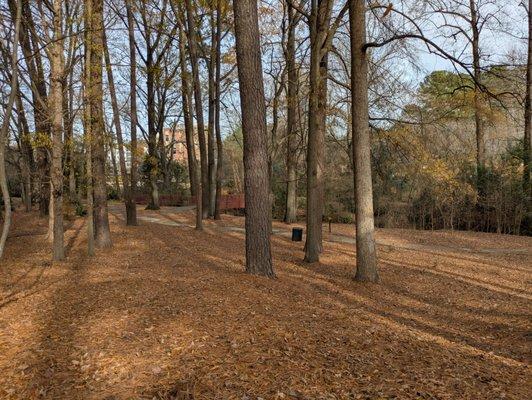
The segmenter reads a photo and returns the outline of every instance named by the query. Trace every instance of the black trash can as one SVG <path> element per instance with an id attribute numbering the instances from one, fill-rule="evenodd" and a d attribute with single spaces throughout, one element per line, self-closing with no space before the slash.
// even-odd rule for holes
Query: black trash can
<path id="1" fill-rule="evenodd" d="M 292 231 L 292 241 L 296 241 L 298 242 L 302 241 L 303 233 L 303 229 L 301 228 L 293 228 Z"/>

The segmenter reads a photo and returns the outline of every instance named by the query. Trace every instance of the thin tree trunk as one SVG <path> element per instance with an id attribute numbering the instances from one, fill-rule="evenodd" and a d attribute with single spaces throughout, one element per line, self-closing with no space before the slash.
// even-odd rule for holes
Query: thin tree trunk
<path id="1" fill-rule="evenodd" d="M 87 206 L 87 233 L 88 255 L 93 256 L 95 252 L 94 233 L 94 206 L 93 187 L 92 164 L 92 147 L 91 114 L 90 88 L 91 86 L 91 47 L 89 44 L 93 33 L 87 28 L 84 35 L 85 45 L 83 95 L 83 118 L 85 153 L 86 200 Z M 92 0 L 85 1 L 84 17 L 86 23 L 89 24 L 92 18 Z"/>
<path id="2" fill-rule="evenodd" d="M 221 135 L 220 120 L 220 106 L 221 100 L 220 98 L 221 92 L 220 88 L 221 84 L 221 29 L 222 0 L 217 0 L 216 19 L 216 52 L 215 75 L 215 127 L 217 151 L 216 174 L 215 206 L 214 219 L 218 220 L 221 219 L 220 212 L 220 207 L 223 173 L 223 144 Z"/>
<path id="3" fill-rule="evenodd" d="M 532 106 L 532 2 L 529 0 L 528 9 L 528 50 L 527 63 L 526 86 L 525 113 L 525 117 L 523 157 L 523 187 L 524 209 L 525 216 L 522 220 L 522 230 L 529 235 L 532 231 L 532 189 L 530 177 L 531 173 L 530 163 L 532 154 Z"/>
<path id="4" fill-rule="evenodd" d="M 274 276 L 272 263 L 270 243 L 270 216 L 268 154 L 266 123 L 266 114 L 258 22 L 257 0 L 234 0 L 233 4 L 234 8 L 236 47 L 244 142 L 244 170 L 246 213 L 245 223 L 246 229 L 246 272 L 272 277 Z"/>
<path id="5" fill-rule="evenodd" d="M 371 146 L 369 126 L 368 93 L 368 84 L 367 80 L 368 68 L 367 54 L 363 46 L 366 41 L 365 0 L 352 0 L 349 7 L 351 40 L 351 80 L 352 102 L 351 106 L 352 118 L 352 133 L 354 172 L 356 216 L 356 269 L 355 280 L 377 282 L 378 278 L 374 232 L 373 197 L 371 170 Z"/>
<path id="6" fill-rule="evenodd" d="M 202 95 L 198 64 L 197 49 L 197 40 L 194 19 L 194 14 L 191 0 L 185 0 L 187 24 L 187 34 L 189 49 L 189 54 L 192 72 L 194 97 L 194 102 L 199 144 L 200 151 L 202 194 L 202 211 L 204 219 L 208 216 L 209 204 L 209 190 L 208 159 L 205 138 L 205 134 L 203 110 Z"/>
<path id="7" fill-rule="evenodd" d="M 208 129 L 207 133 L 208 161 L 208 174 L 209 216 L 213 218 L 215 213 L 216 191 L 216 170 L 215 147 L 215 128 L 216 120 L 215 122 L 216 95 L 215 81 L 217 50 L 217 39 L 216 28 L 215 9 L 211 3 L 210 28 L 211 38 L 210 55 L 208 65 L 208 93 L 209 97 L 208 112 Z"/>
<path id="8" fill-rule="evenodd" d="M 90 57 L 89 61 L 90 75 L 89 98 L 90 104 L 90 130 L 92 142 L 92 156 L 93 168 L 92 172 L 94 185 L 94 214 L 95 246 L 101 248 L 112 247 L 108 215 L 107 200 L 107 193 L 105 169 L 106 158 L 104 146 L 106 138 L 104 126 L 103 105 L 102 67 L 103 51 L 103 37 L 102 33 L 103 25 L 103 0 L 86 0 L 91 6 L 91 16 L 88 26 L 90 30 L 90 40 L 88 43 L 90 50 Z"/>
<path id="9" fill-rule="evenodd" d="M 64 117 L 64 127 L 65 131 L 64 152 L 66 149 L 66 155 L 65 159 L 68 170 L 68 198 L 71 203 L 77 203 L 78 201 L 76 186 L 75 169 L 75 148 L 73 126 L 73 106 L 74 102 L 73 77 L 73 72 L 71 72 L 67 86 L 63 88 L 63 101 L 64 107 L 63 111 Z"/>
<path id="10" fill-rule="evenodd" d="M 24 57 L 31 83 L 32 99 L 34 114 L 35 133 L 40 142 L 45 142 L 50 134 L 50 126 L 47 111 L 47 93 L 46 84 L 40 51 L 31 44 L 37 42 L 35 36 L 37 31 L 34 24 L 31 10 L 29 0 L 23 0 L 19 3 L 22 8 L 22 16 L 19 37 L 20 46 Z M 38 188 L 38 197 L 40 214 L 42 217 L 48 215 L 50 190 L 49 179 L 49 165 L 48 154 L 44 146 L 38 146 L 36 150 L 36 166 L 37 174 L 35 187 Z M 16 7 L 16 0 L 8 0 L 9 10 L 14 21 L 18 7 Z"/>
<path id="11" fill-rule="evenodd" d="M 130 201 L 126 205 L 126 209 L 127 225 L 132 226 L 137 225 L 137 214 L 135 197 L 137 188 L 137 125 L 138 119 L 137 114 L 136 91 L 137 80 L 136 75 L 136 53 L 133 14 L 131 8 L 130 0 L 125 0 L 127 14 L 129 47 L 130 53 L 130 128 L 131 145 L 130 154 Z"/>
<path id="12" fill-rule="evenodd" d="M 106 143 L 107 144 L 106 149 L 106 154 L 109 153 L 111 157 L 111 161 L 114 181 L 115 185 L 115 190 L 119 198 L 123 197 L 120 185 L 119 170 L 116 160 L 114 135 L 111 128 L 106 134 L 108 139 Z M 107 155 L 106 158 L 107 161 Z"/>
<path id="13" fill-rule="evenodd" d="M 32 179 L 34 168 L 33 150 L 31 145 L 30 132 L 25 112 L 19 85 L 17 81 L 17 88 L 16 103 L 18 118 L 20 147 L 21 149 L 23 164 L 22 169 L 22 173 L 24 181 L 24 199 L 25 211 L 27 212 L 31 211 L 32 205 Z"/>
<path id="14" fill-rule="evenodd" d="M 148 117 L 148 153 L 149 173 L 149 179 L 151 190 L 151 198 L 149 203 L 146 208 L 152 210 L 156 210 L 160 208 L 159 199 L 159 195 L 157 181 L 159 170 L 159 161 L 157 155 L 157 144 L 156 139 L 157 137 L 155 125 L 155 108 L 154 79 L 153 50 L 149 41 L 147 41 L 146 72 L 147 113 Z M 149 33 L 145 36 L 149 39 Z"/>
<path id="15" fill-rule="evenodd" d="M 192 196 L 195 196 L 196 206 L 196 230 L 203 230 L 202 191 L 201 178 L 199 174 L 199 168 L 196 155 L 196 147 L 194 143 L 194 137 L 192 95 L 190 84 L 190 75 L 187 67 L 185 49 L 185 38 L 181 19 L 178 18 L 179 30 L 179 37 L 181 72 L 182 86 L 181 84 L 183 110 L 185 129 L 185 133 L 187 145 L 187 155 L 188 159 L 191 189 Z"/>
<path id="16" fill-rule="evenodd" d="M 51 190 L 53 214 L 49 216 L 53 219 L 53 227 L 52 231 L 53 239 L 53 260 L 59 261 L 64 259 L 64 247 L 63 214 L 62 204 L 63 200 L 63 173 L 62 162 L 63 144 L 62 140 L 63 134 L 63 65 L 62 12 L 62 0 L 54 0 L 53 5 L 53 16 L 54 38 L 51 53 L 51 81 L 49 101 L 51 105 L 50 110 L 51 119 L 52 147 Z"/>
<path id="17" fill-rule="evenodd" d="M 15 20 L 15 30 L 14 34 L 11 58 L 11 66 L 12 70 L 11 74 L 10 93 L 0 132 L 0 187 L 5 208 L 3 228 L 0 237 L 0 259 L 2 258 L 7 238 L 11 223 L 11 201 L 8 188 L 5 164 L 5 151 L 8 141 L 8 130 L 14 103 L 18 89 L 17 85 L 18 81 L 17 75 L 18 69 L 18 44 L 20 32 L 22 8 L 20 0 L 18 0 L 16 5 Z"/>
<path id="18" fill-rule="evenodd" d="M 294 9 L 289 2 L 287 11 L 288 15 L 288 30 L 286 52 L 285 56 L 286 60 L 287 72 L 288 79 L 287 88 L 287 143 L 286 166 L 287 170 L 286 177 L 286 202 L 284 222 L 289 223 L 294 223 L 297 219 L 297 155 L 298 133 L 299 122 L 297 122 L 299 101 L 298 96 L 298 81 L 295 54 L 296 48 L 295 38 L 297 22 Z"/>
<path id="19" fill-rule="evenodd" d="M 120 115 L 116 93 L 112 68 L 107 41 L 106 33 L 104 28 L 103 33 L 104 54 L 109 90 L 113 112 L 113 118 L 116 131 L 116 135 L 118 147 L 120 171 L 123 190 L 123 197 L 126 210 L 126 222 L 132 218 L 128 214 L 132 208 L 127 206 L 131 203 L 131 188 L 126 166 L 125 154 L 123 136 Z"/>
<path id="20" fill-rule="evenodd" d="M 472 33 L 472 43 L 473 73 L 475 78 L 474 91 L 474 109 L 475 125 L 476 147 L 476 163 L 477 185 L 477 205 L 483 209 L 483 203 L 486 192 L 486 165 L 485 142 L 485 133 L 482 115 L 482 105 L 481 92 L 479 86 L 482 78 L 481 74 L 480 55 L 479 43 L 480 39 L 480 34 L 478 25 L 477 4 L 476 0 L 470 0 L 470 18 Z M 484 214 L 480 217 L 484 218 Z"/>

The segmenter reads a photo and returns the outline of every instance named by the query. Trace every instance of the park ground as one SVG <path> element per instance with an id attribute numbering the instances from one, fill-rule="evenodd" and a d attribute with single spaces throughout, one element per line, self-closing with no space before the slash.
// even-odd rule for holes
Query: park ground
<path id="1" fill-rule="evenodd" d="M 193 230 L 194 211 L 166 208 L 159 211 L 139 210 L 140 226 L 126 228 L 121 205 L 111 205 L 110 216 L 114 247 L 88 259 L 86 252 L 86 226 L 83 217 L 66 221 L 67 261 L 53 263 L 45 234 L 47 221 L 32 213 L 16 212 L 4 259 L 0 263 L 0 399 L 336 399 L 528 399 L 532 390 L 531 355 L 532 333 L 532 238 L 467 232 L 395 230 L 377 230 L 380 284 L 360 284 L 351 279 L 355 263 L 352 225 L 332 225 L 332 234 L 324 224 L 324 251 L 320 264 L 303 263 L 303 242 L 290 242 L 290 226 L 275 222 L 272 242 L 276 280 L 244 274 L 244 237 L 242 217 L 224 215 L 222 221 L 206 221 L 203 233 Z"/>

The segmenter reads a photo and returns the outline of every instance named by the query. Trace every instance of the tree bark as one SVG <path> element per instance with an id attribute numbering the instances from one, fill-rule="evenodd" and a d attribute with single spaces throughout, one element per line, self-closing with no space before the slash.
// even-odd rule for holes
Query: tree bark
<path id="1" fill-rule="evenodd" d="M 95 242 L 96 247 L 105 248 L 112 246 L 108 215 L 105 167 L 106 161 L 104 145 L 106 140 L 104 125 L 103 106 L 102 64 L 103 54 L 103 0 L 86 0 L 91 6 L 91 12 L 88 26 L 90 33 L 90 39 L 87 44 L 90 49 L 89 67 L 90 71 L 89 99 L 90 105 L 90 128 L 92 151 L 92 171 L 94 187 L 94 220 Z"/>
<path id="2" fill-rule="evenodd" d="M 332 6 L 332 2 L 328 0 L 312 0 L 310 31 L 311 50 L 310 59 L 310 76 L 308 141 L 307 146 L 307 205 L 306 209 L 307 231 L 305 246 L 305 261 L 310 263 L 319 261 L 319 255 L 322 251 L 322 223 L 324 207 L 324 184 L 323 180 L 324 162 L 324 153 L 326 125 L 327 91 L 327 50 L 326 39 L 330 24 L 330 18 Z"/>
<path id="3" fill-rule="evenodd" d="M 53 240 L 53 261 L 59 261 L 64 259 L 63 209 L 62 210 L 63 196 L 63 173 L 62 162 L 63 144 L 62 140 L 63 136 L 63 63 L 62 0 L 54 0 L 53 5 L 53 25 L 54 31 L 51 52 L 51 79 L 49 100 L 50 104 L 52 143 L 51 193 L 52 197 L 52 208 L 53 212 L 50 216 L 53 220 L 52 232 Z"/>
<path id="4" fill-rule="evenodd" d="M 248 273 L 274 277 L 270 244 L 270 216 L 268 156 L 266 122 L 266 114 L 258 22 L 257 0 L 234 0 L 235 35 L 240 96 L 244 142 L 244 170 L 246 213 L 245 223 L 246 229 L 246 269 Z"/>
<path id="5" fill-rule="evenodd" d="M 356 214 L 356 267 L 355 280 L 375 282 L 379 280 L 377 269 L 374 229 L 373 200 L 373 195 L 371 171 L 371 146 L 369 126 L 368 93 L 368 67 L 367 54 L 363 46 L 366 41 L 365 0 L 350 0 L 349 7 L 351 42 L 351 84 L 352 100 L 351 104 L 352 120 L 352 140 L 354 167 L 355 198 Z"/>

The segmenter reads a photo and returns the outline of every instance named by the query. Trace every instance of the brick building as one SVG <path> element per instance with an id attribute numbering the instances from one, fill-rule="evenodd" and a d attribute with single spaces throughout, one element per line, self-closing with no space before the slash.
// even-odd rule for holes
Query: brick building
<path id="1" fill-rule="evenodd" d="M 177 162 L 183 165 L 188 165 L 185 131 L 182 127 L 177 127 L 173 129 L 167 128 L 163 129 L 163 138 L 165 146 L 168 150 L 167 149 L 167 154 L 171 154 L 172 159 Z"/>

